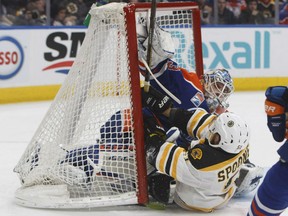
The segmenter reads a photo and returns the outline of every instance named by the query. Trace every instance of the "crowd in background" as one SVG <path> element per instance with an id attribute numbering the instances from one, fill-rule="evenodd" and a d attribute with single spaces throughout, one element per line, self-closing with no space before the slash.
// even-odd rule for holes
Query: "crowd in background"
<path id="1" fill-rule="evenodd" d="M 128 1 L 106 0 L 0 0 L 0 26 L 21 26 L 25 25 L 36 26 L 45 26 L 49 25 L 54 26 L 66 26 L 83 25 L 83 22 L 92 4 L 96 2 L 101 5 L 110 2 L 145 2 L 145 0 L 132 0 Z M 201 11 L 201 15 L 202 25 L 227 24 L 288 24 L 288 0 L 195 0 L 198 4 Z M 167 0 L 159 1 L 156 2 L 174 2 L 171 0 Z"/>
<path id="2" fill-rule="evenodd" d="M 201 9 L 201 14 L 202 24 L 288 24 L 288 0 L 224 0 L 197 0 L 198 4 Z M 216 7 L 213 6 L 216 4 Z"/>

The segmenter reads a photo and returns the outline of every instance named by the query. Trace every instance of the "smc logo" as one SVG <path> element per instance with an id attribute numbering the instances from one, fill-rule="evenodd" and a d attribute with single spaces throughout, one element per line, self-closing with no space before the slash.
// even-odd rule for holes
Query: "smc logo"
<path id="1" fill-rule="evenodd" d="M 19 42 L 13 38 L 8 36 L 4 36 L 6 37 L 0 37 L 0 79 L 8 79 L 14 76 L 18 73 L 22 66 L 23 65 L 24 55 L 23 49 Z"/>

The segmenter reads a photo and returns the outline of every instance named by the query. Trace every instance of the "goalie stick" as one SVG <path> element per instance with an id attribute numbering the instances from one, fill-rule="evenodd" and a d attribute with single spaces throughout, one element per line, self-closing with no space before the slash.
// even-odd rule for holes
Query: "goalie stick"
<path id="1" fill-rule="evenodd" d="M 181 104 L 181 101 L 166 88 L 162 85 L 154 75 L 148 65 L 146 61 L 143 58 L 141 59 L 143 63 L 146 68 L 146 69 L 156 82 L 162 89 L 164 91 L 176 102 L 179 104 Z M 149 87 L 148 89 L 147 93 L 149 91 Z M 145 87 L 144 85 L 144 89 L 145 91 Z"/>
<path id="2" fill-rule="evenodd" d="M 154 30 L 156 13 L 156 0 L 152 0 L 151 7 L 150 24 L 150 26 L 148 34 L 148 40 L 147 57 L 147 62 L 149 67 L 151 66 L 152 50 L 152 46 Z M 149 91 L 149 87 L 150 83 L 149 84 L 150 77 L 150 73 L 147 71 L 145 75 L 144 87 L 144 91 L 147 92 Z"/>

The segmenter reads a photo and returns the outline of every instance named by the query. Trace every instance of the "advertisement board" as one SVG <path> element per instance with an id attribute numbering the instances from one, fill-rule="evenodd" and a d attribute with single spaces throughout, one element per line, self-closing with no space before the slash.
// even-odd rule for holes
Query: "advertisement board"
<path id="1" fill-rule="evenodd" d="M 54 97 L 57 91 L 64 80 L 72 65 L 85 37 L 86 28 L 82 27 L 66 28 L 58 28 L 4 29 L 0 30 L 0 103 L 9 101 L 12 98 L 20 96 L 16 93 L 20 90 L 23 101 L 27 100 L 50 99 Z M 202 27 L 202 41 L 204 70 L 219 68 L 225 68 L 229 70 L 234 80 L 236 90 L 262 90 L 271 85 L 287 85 L 288 81 L 288 63 L 285 51 L 288 50 L 288 28 L 283 26 L 275 27 Z M 183 67 L 192 70 L 194 69 L 187 58 L 187 53 L 193 52 L 193 47 L 188 40 L 185 53 L 175 56 L 176 61 Z M 180 38 L 175 38 L 176 50 L 177 48 L 177 40 L 185 40 L 185 34 Z"/>

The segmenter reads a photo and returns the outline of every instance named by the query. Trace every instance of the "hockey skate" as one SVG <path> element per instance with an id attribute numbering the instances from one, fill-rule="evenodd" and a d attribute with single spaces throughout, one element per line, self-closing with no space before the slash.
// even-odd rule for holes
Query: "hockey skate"
<path id="1" fill-rule="evenodd" d="M 149 195 L 150 195 L 157 201 L 166 205 L 168 204 L 172 204 L 173 203 L 174 195 L 176 187 L 176 181 L 171 177 L 164 174 L 159 173 L 157 172 L 153 172 L 155 173 L 149 175 L 148 178 L 148 185 Z"/>

